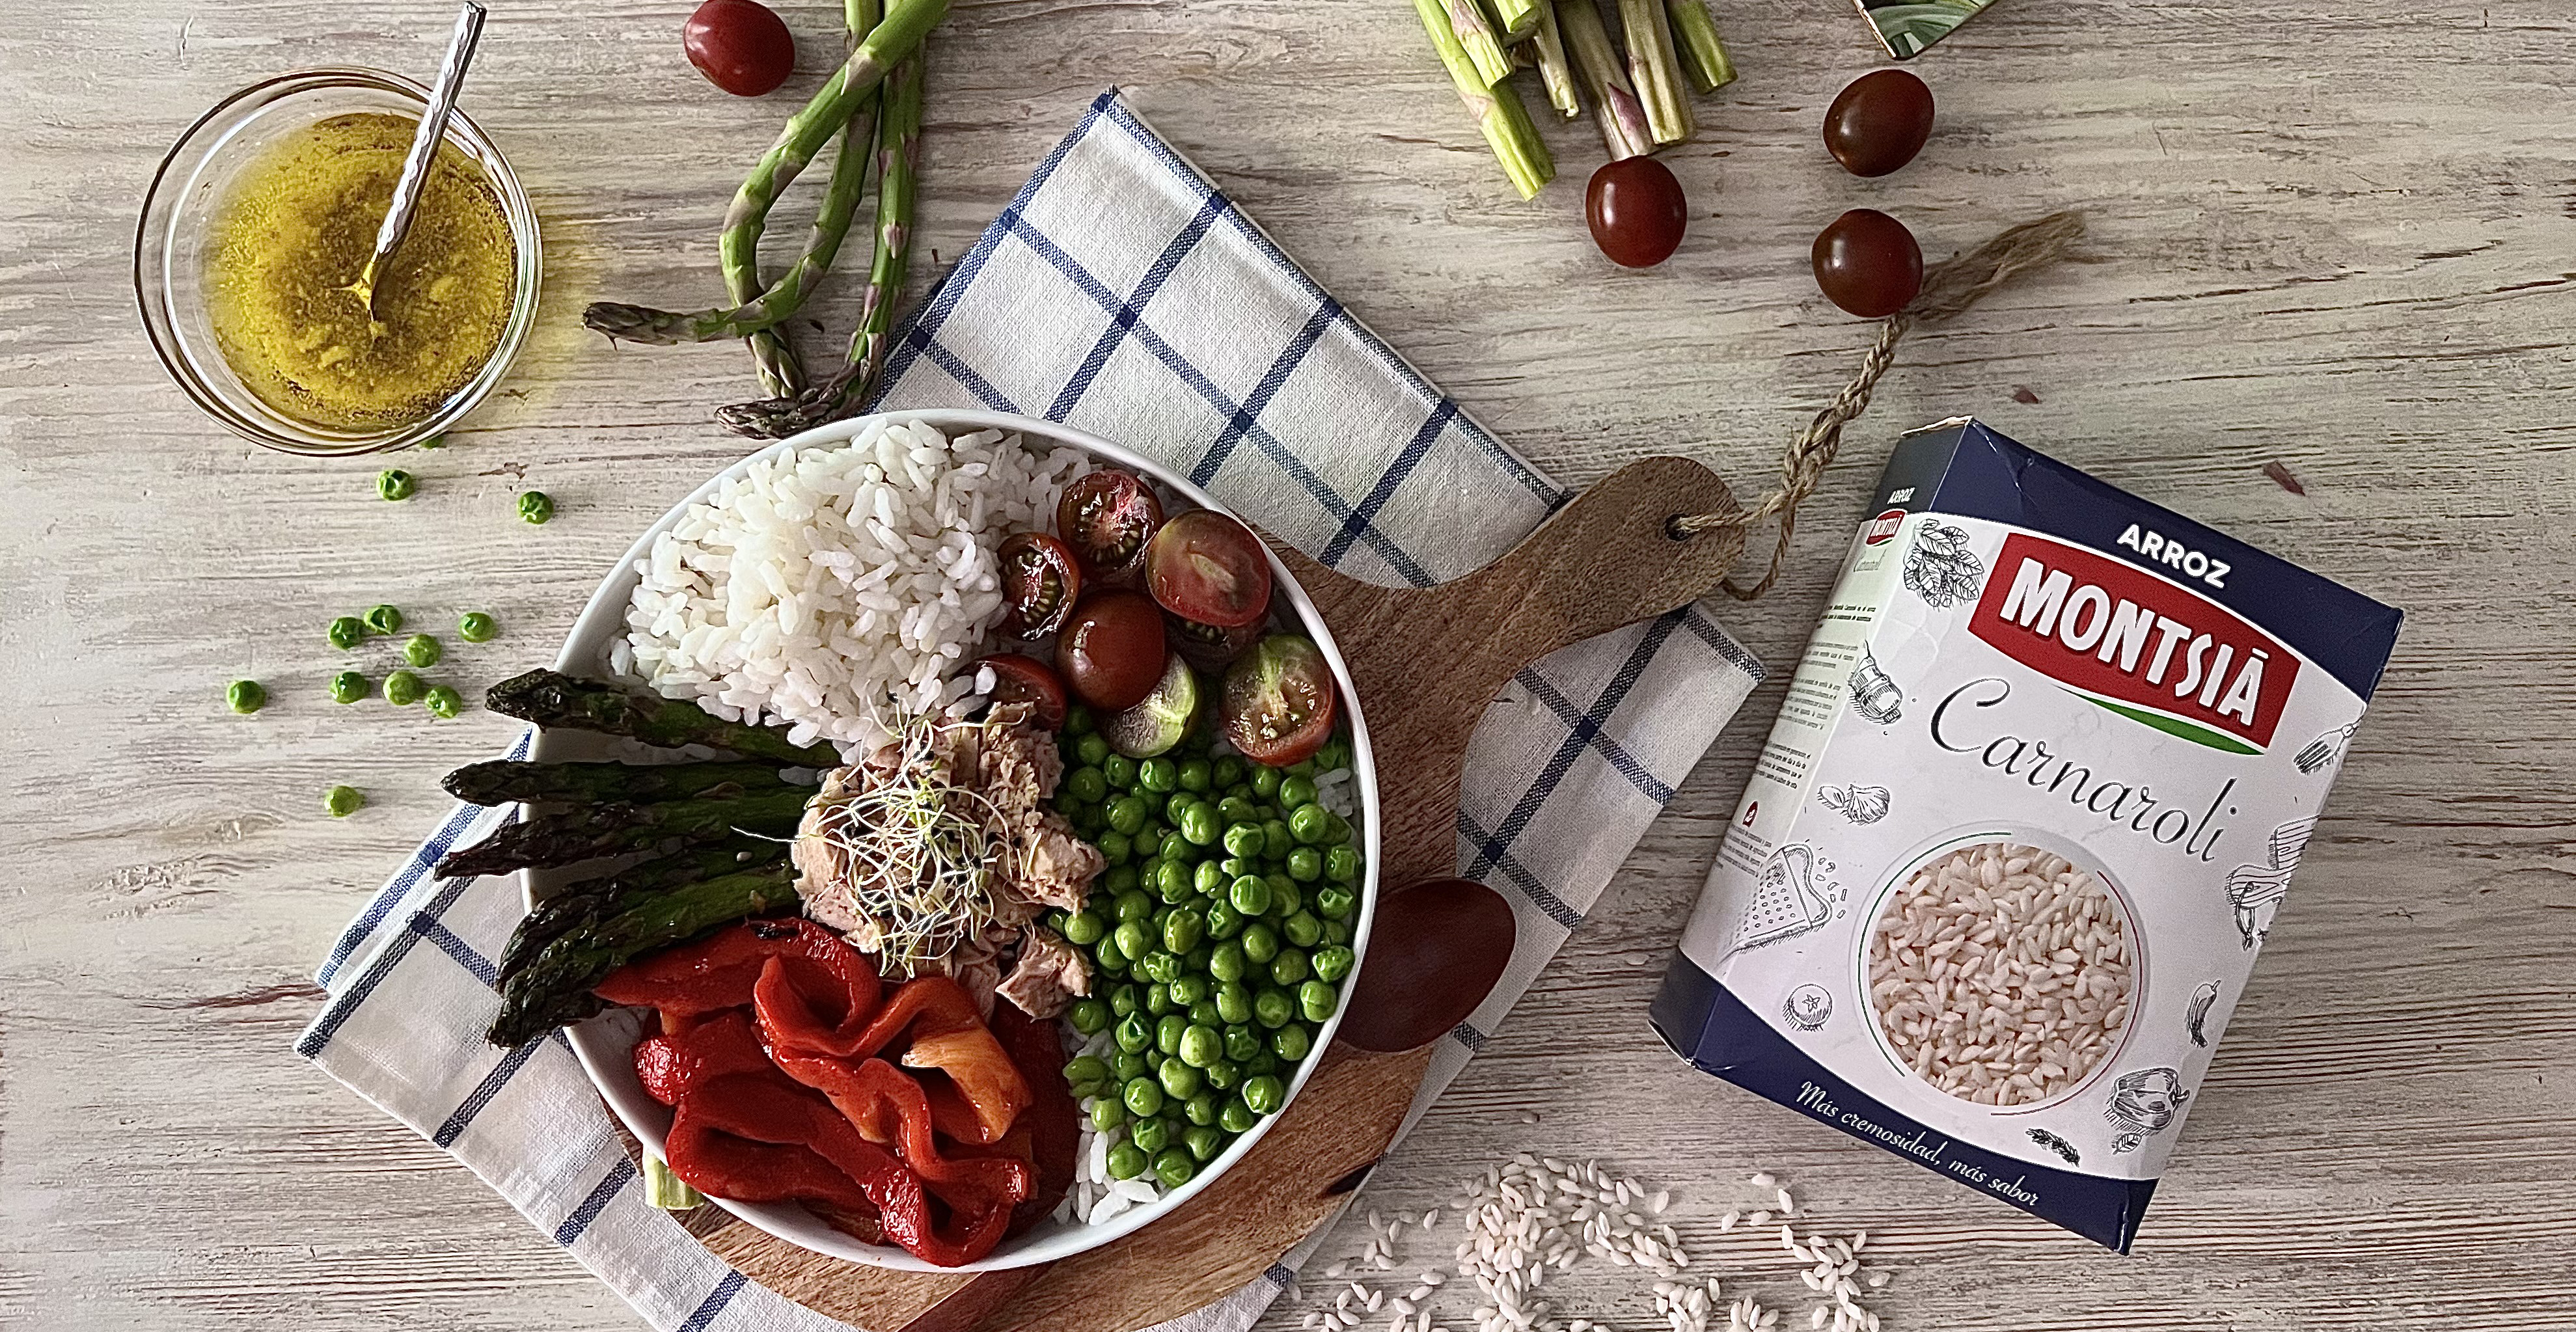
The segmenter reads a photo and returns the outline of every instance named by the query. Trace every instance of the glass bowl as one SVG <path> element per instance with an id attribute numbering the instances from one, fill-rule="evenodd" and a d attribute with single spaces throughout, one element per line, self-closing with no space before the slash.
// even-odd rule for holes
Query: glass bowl
<path id="1" fill-rule="evenodd" d="M 514 293 L 507 322 L 495 351 L 476 376 L 418 421 L 372 429 L 340 429 L 290 417 L 269 406 L 245 386 L 216 345 L 202 285 L 213 220 L 241 168 L 279 137 L 331 116 L 355 112 L 389 112 L 417 119 L 425 110 L 428 90 L 403 76 L 371 69 L 335 66 L 288 73 L 245 88 L 214 106 L 182 135 L 163 160 L 147 193 L 135 239 L 134 288 L 146 332 L 173 378 L 200 408 L 231 432 L 269 448 L 309 456 L 364 454 L 406 447 L 439 435 L 479 405 L 503 379 L 535 320 L 542 259 L 537 220 L 524 191 L 495 145 L 462 110 L 446 124 L 445 140 L 485 170 L 501 200 L 515 250 Z"/>

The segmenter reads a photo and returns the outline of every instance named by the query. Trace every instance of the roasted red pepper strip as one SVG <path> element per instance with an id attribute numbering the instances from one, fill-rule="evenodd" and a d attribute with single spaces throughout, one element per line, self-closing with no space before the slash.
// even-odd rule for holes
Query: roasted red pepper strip
<path id="1" fill-rule="evenodd" d="M 1003 1146 L 1007 1150 L 1024 1136 L 1035 1170 L 1033 1194 L 1015 1207 L 1010 1233 L 1016 1234 L 1045 1219 L 1058 1206 L 1075 1179 L 1080 1110 L 1061 1073 L 1066 1057 L 1056 1021 L 1032 1018 L 1007 1001 L 996 1005 L 990 1028 L 1033 1093 L 1028 1107 L 1020 1114 Z"/>
<path id="2" fill-rule="evenodd" d="M 757 981 L 770 958 L 806 958 L 831 976 L 817 991 L 836 987 L 852 1001 L 850 1021 L 856 1025 L 877 1009 L 879 988 L 873 967 L 856 950 L 823 926 L 803 919 L 750 920 L 692 944 L 670 948 L 616 970 L 594 989 L 599 996 L 615 1004 L 653 1007 L 662 1011 L 665 1021 L 751 1005 Z"/>
<path id="3" fill-rule="evenodd" d="M 633 1055 L 635 1070 L 648 1092 L 667 1105 L 675 1105 L 694 1083 L 726 1074 L 774 1072 L 774 1067 L 748 1014 L 735 1009 L 691 1024 L 683 1030 L 650 1037 L 638 1044 Z"/>
<path id="4" fill-rule="evenodd" d="M 957 1156 L 943 1151 L 935 1139 L 927 1098 L 918 1082 L 881 1058 L 855 1062 L 831 1056 L 798 1054 L 772 1048 L 779 1067 L 797 1081 L 823 1092 L 858 1135 L 871 1143 L 890 1143 L 953 1214 L 945 1239 L 979 1257 L 998 1243 L 1011 1223 L 1014 1208 L 1034 1192 L 1033 1171 L 1027 1161 L 995 1156 Z"/>

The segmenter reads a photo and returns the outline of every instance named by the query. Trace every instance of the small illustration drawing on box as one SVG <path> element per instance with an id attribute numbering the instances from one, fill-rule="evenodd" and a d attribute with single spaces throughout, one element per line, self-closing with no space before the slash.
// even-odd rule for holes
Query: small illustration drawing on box
<path id="1" fill-rule="evenodd" d="M 1920 527 L 1905 559 L 1903 585 L 1917 593 L 1929 607 L 1945 608 L 1976 599 L 1984 566 L 1968 548 L 1970 537 L 1965 529 L 1927 521 Z"/>
<path id="2" fill-rule="evenodd" d="M 1800 1030 L 1810 1032 L 1820 1030 L 1831 1017 L 1833 1006 L 1830 993 L 1820 986 L 1809 982 L 1796 986 L 1783 1001 L 1783 1019 Z"/>
<path id="3" fill-rule="evenodd" d="M 2057 1155 L 2071 1165 L 2081 1165 L 2080 1151 L 2063 1137 L 2043 1128 L 2030 1128 L 2026 1134 L 2033 1142 Z"/>
<path id="4" fill-rule="evenodd" d="M 2286 822 L 2275 829 L 2270 840 L 2269 863 L 2240 865 L 2228 875 L 2226 891 L 2241 938 L 2241 946 L 2249 950 L 2258 946 L 2267 935 L 2272 917 L 2283 899 L 2301 853 L 2315 828 L 2315 817 Z"/>
<path id="5" fill-rule="evenodd" d="M 2303 774 L 2313 774 L 2338 763 L 2358 725 L 2358 718 L 2353 722 L 2330 730 L 2322 734 L 2301 750 L 2293 759 L 2294 766 Z"/>
<path id="6" fill-rule="evenodd" d="M 2210 980 L 2202 983 L 2195 991 L 2189 1003 L 2185 1018 L 2188 1036 L 2197 1047 L 2208 1048 L 2211 1043 L 2205 1029 L 2205 1023 L 2219 993 L 2220 987 L 2218 981 Z"/>
<path id="7" fill-rule="evenodd" d="M 1816 792 L 1819 803 L 1841 814 L 1854 824 L 1864 825 L 1876 822 L 1887 814 L 1891 806 L 1892 796 L 1888 788 L 1855 784 L 1847 786 L 1820 786 Z"/>
<path id="8" fill-rule="evenodd" d="M 1744 906 L 1729 952 L 1744 951 L 1803 934 L 1829 923 L 1833 914 L 1832 903 L 1814 881 L 1815 859 L 1812 849 L 1802 844 L 1794 844 L 1778 849 L 1759 872 L 1751 899 Z"/>
<path id="9" fill-rule="evenodd" d="M 2116 1155 L 2137 1149 L 2146 1137 L 2170 1127 L 2179 1116 L 2182 1105 L 2190 1097 L 2177 1071 L 2171 1068 L 2154 1068 L 2122 1074 L 2117 1080 L 2104 1115 L 2114 1127 L 2113 1150 Z"/>
<path id="10" fill-rule="evenodd" d="M 1902 714 L 1903 691 L 1877 664 L 1873 655 L 1865 647 L 1860 660 L 1854 667 L 1848 682 L 1854 710 L 1866 719 L 1883 724 L 1894 723 Z"/>

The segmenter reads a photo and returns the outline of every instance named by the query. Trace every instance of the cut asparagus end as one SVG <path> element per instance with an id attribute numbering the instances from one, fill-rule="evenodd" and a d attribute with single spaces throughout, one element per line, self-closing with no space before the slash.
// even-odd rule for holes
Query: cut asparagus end
<path id="1" fill-rule="evenodd" d="M 1512 64 L 1495 29 L 1485 16 L 1480 0 L 1445 0 L 1444 12 L 1455 42 L 1462 48 L 1465 59 L 1478 78 L 1480 88 L 1490 88 L 1502 82 L 1511 72 Z"/>
<path id="2" fill-rule="evenodd" d="M 675 1175 L 661 1158 L 646 1154 L 643 1159 L 642 1173 L 646 1200 L 651 1205 L 661 1210 L 684 1211 L 701 1205 L 707 1200 L 698 1191 Z"/>
<path id="3" fill-rule="evenodd" d="M 1705 0 L 1666 0 L 1666 7 L 1679 48 L 1680 65 L 1696 93 L 1707 94 L 1734 81 L 1737 76 Z"/>
<path id="4" fill-rule="evenodd" d="M 1539 10 L 1546 0 L 1490 0 L 1499 31 L 1506 42 L 1517 42 L 1533 35 L 1540 22 Z"/>
<path id="5" fill-rule="evenodd" d="M 1531 43 L 1550 104 L 1562 118 L 1571 119 L 1579 115 L 1582 109 L 1577 89 L 1577 79 L 1565 47 L 1553 0 L 1536 0 L 1537 27 Z"/>
<path id="6" fill-rule="evenodd" d="M 1440 0 L 1415 0 L 1417 13 L 1451 77 L 1461 99 L 1474 115 L 1509 179 L 1525 200 L 1531 198 L 1554 176 L 1554 163 L 1515 91 L 1506 83 L 1488 82 L 1474 64 L 1451 21 L 1452 6 Z"/>
<path id="7" fill-rule="evenodd" d="M 1657 0 L 1620 0 L 1620 10 L 1628 57 L 1628 71 L 1644 109 L 1653 142 L 1659 145 L 1685 141 L 1695 129 L 1691 108 L 1681 91 L 1682 81 L 1665 6 Z"/>

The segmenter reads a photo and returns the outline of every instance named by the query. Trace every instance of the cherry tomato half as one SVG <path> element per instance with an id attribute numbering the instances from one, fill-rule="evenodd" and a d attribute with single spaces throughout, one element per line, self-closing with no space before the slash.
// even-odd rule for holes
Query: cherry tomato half
<path id="1" fill-rule="evenodd" d="M 1592 173 L 1586 192 L 1587 223 L 1598 248 L 1616 263 L 1627 268 L 1649 268 L 1666 260 L 1682 241 L 1687 221 L 1687 203 L 1681 185 L 1668 167 L 1653 157 L 1637 156 L 1608 162 Z"/>
<path id="2" fill-rule="evenodd" d="M 1312 756 L 1330 738 L 1335 718 L 1335 683 L 1319 647 L 1302 635 L 1272 634 L 1228 669 L 1222 687 L 1221 712 L 1227 740 L 1248 759 L 1269 766 L 1287 766 Z"/>
<path id="3" fill-rule="evenodd" d="M 1921 151 L 1934 125 L 1935 107 L 1932 93 L 1919 77 L 1902 69 L 1881 69 L 1865 75 L 1845 87 L 1831 103 L 1823 128 L 1824 141 L 1831 155 L 1852 174 L 1863 177 L 1884 176 L 1906 165 Z"/>
<path id="4" fill-rule="evenodd" d="M 1153 539 L 1146 558 L 1147 580 L 1155 601 L 1182 618 L 1217 627 L 1236 627 L 1259 623 L 1268 611 L 1272 577 L 1266 554 L 1257 538 L 1240 522 L 1211 510 L 1193 510 L 1172 518 Z"/>
<path id="5" fill-rule="evenodd" d="M 1130 585 L 1143 566 L 1148 545 L 1164 520 L 1161 502 L 1141 479 L 1122 471 L 1103 469 L 1087 473 L 1070 483 L 1059 501 L 1057 531 L 1077 555 L 1086 577 L 1105 584 Z"/>
<path id="6" fill-rule="evenodd" d="M 1059 539 L 1041 532 L 1019 532 L 1006 539 L 996 554 L 1005 601 L 1004 632 L 1023 637 L 1040 637 L 1060 630 L 1081 592 L 1081 578 L 1073 552 Z"/>
<path id="7" fill-rule="evenodd" d="M 1264 629 L 1260 623 L 1233 627 L 1216 626 L 1167 615 L 1166 630 L 1171 646 L 1193 667 L 1212 674 L 1221 673 L 1225 667 L 1252 647 L 1262 636 Z"/>
<path id="8" fill-rule="evenodd" d="M 685 23 L 682 43 L 689 59 L 710 81 L 726 92 L 745 97 L 761 96 L 778 88 L 793 72 L 795 57 L 794 38 L 780 16 L 755 0 L 705 0 Z"/>
<path id="9" fill-rule="evenodd" d="M 1058 645 L 1058 662 L 1073 693 L 1097 709 L 1120 710 L 1136 705 L 1151 693 L 1164 672 L 1168 655 L 1161 615 L 1150 598 L 1132 591 L 1114 589 L 1097 593 L 1079 603 L 1065 625 Z"/>
<path id="10" fill-rule="evenodd" d="M 1923 277 L 1922 254 L 1913 234 L 1898 220 L 1874 209 L 1849 210 L 1821 232 L 1814 244 L 1811 257 L 1815 277 L 1823 294 L 1844 311 L 1867 319 L 1899 312 L 1919 294 Z"/>
<path id="11" fill-rule="evenodd" d="M 1032 717 L 1044 730 L 1060 730 L 1066 718 L 1067 700 L 1064 686 L 1051 668 L 1035 659 L 1021 654 L 995 654 L 975 664 L 979 667 L 990 667 L 994 672 L 996 681 L 989 697 L 994 704 L 1026 703 L 1032 706 Z"/>

